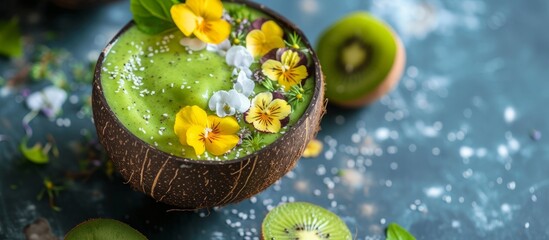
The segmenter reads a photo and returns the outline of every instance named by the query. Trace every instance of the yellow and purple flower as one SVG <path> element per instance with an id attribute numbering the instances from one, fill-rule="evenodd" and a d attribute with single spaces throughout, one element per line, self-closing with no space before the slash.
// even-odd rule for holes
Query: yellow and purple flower
<path id="1" fill-rule="evenodd" d="M 249 32 L 246 38 L 246 45 L 247 49 L 251 52 L 254 57 L 260 57 L 264 55 L 273 49 L 277 48 L 281 48 L 285 46 L 283 38 L 284 33 L 282 29 L 275 21 L 270 20 L 261 24 L 261 29 L 255 29 Z"/>
<path id="2" fill-rule="evenodd" d="M 267 55 L 262 58 L 262 73 L 273 81 L 277 81 L 287 92 L 291 87 L 299 84 L 308 77 L 308 71 L 306 66 L 307 60 L 303 53 L 299 51 L 295 51 L 290 49 L 284 48 L 270 51 Z"/>
<path id="3" fill-rule="evenodd" d="M 245 121 L 252 124 L 258 130 L 263 132 L 274 133 L 279 132 L 283 125 L 282 121 L 287 118 L 290 114 L 292 110 L 290 105 L 283 99 L 274 99 L 273 94 L 269 92 L 264 92 L 256 95 L 252 101 L 251 107 L 245 117 Z"/>

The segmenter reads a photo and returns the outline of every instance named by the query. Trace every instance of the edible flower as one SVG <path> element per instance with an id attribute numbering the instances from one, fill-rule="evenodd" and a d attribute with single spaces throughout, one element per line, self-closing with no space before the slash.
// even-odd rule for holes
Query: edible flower
<path id="1" fill-rule="evenodd" d="M 35 92 L 29 95 L 26 100 L 26 104 L 29 109 L 36 112 L 40 111 L 49 118 L 53 118 L 62 110 L 62 106 L 67 99 L 67 95 L 66 91 L 62 89 L 55 86 L 49 86 L 39 91 Z"/>
<path id="2" fill-rule="evenodd" d="M 218 156 L 223 154 L 234 148 L 240 140 L 237 134 L 237 132 L 241 129 L 237 121 L 234 117 L 227 117 L 221 118 L 214 115 L 207 116 L 207 114 L 204 110 L 197 106 L 186 106 L 177 113 L 175 121 L 174 130 L 181 144 L 193 147 L 197 156 L 201 155 L 205 152 Z"/>
<path id="3" fill-rule="evenodd" d="M 215 52 L 219 55 L 223 57 L 225 57 L 227 53 L 227 51 L 231 48 L 231 44 L 229 40 L 228 39 L 218 44 L 207 44 L 207 48 L 206 46 L 207 51 Z"/>
<path id="4" fill-rule="evenodd" d="M 185 37 L 181 39 L 179 43 L 183 46 L 184 46 L 193 51 L 199 51 L 205 48 L 207 44 L 199 39 L 197 38 L 189 38 Z"/>
<path id="5" fill-rule="evenodd" d="M 242 94 L 247 97 L 251 95 L 253 92 L 255 85 L 254 81 L 248 77 L 244 71 L 240 71 L 238 75 L 236 83 L 234 85 L 234 89 L 238 92 Z"/>
<path id="6" fill-rule="evenodd" d="M 233 74 L 238 74 L 237 70 L 245 71 L 245 72 L 248 77 L 251 76 L 252 72 L 251 73 L 250 67 L 254 60 L 254 58 L 250 52 L 245 47 L 241 46 L 233 46 L 227 51 L 226 58 L 226 62 L 229 66 L 233 66 L 237 68 Z"/>
<path id="7" fill-rule="evenodd" d="M 251 52 L 254 57 L 260 57 L 264 55 L 271 50 L 277 48 L 284 48 L 283 32 L 282 28 L 275 22 L 271 20 L 265 22 L 261 25 L 261 29 L 257 29 L 250 31 L 246 38 L 247 49 Z"/>
<path id="8" fill-rule="evenodd" d="M 291 112 L 291 107 L 285 100 L 281 99 L 273 99 L 273 94 L 269 92 L 264 92 L 256 95 L 252 101 L 252 106 L 245 117 L 246 122 L 251 123 L 258 130 L 263 132 L 274 133 L 279 132 L 282 126 L 281 120 L 282 120 L 289 116 Z"/>
<path id="9" fill-rule="evenodd" d="M 231 30 L 231 25 L 226 20 L 222 19 L 223 11 L 223 6 L 221 0 L 188 0 L 184 3 L 176 4 L 171 7 L 170 11 L 172 18 L 176 25 L 183 33 L 187 37 L 192 34 L 204 42 L 215 44 L 219 44 L 228 38 Z"/>
<path id="10" fill-rule="evenodd" d="M 250 102 L 248 98 L 244 95 L 240 93 L 236 90 L 232 89 L 233 90 L 227 91 L 221 90 L 214 93 L 209 101 L 209 108 L 213 111 L 220 117 L 232 116 L 236 113 L 243 113 L 247 111 L 250 107 Z"/>
<path id="11" fill-rule="evenodd" d="M 306 66 L 306 59 L 302 53 L 288 49 L 279 49 L 271 51 L 268 55 L 276 54 L 275 59 L 269 59 L 263 62 L 262 67 L 262 71 L 264 75 L 273 80 L 278 82 L 287 92 L 293 86 L 301 83 L 303 79 L 307 78 L 308 74 Z"/>

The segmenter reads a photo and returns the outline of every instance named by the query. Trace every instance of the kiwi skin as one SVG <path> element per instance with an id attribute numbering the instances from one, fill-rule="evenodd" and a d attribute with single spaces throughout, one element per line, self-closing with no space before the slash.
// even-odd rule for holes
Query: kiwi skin
<path id="1" fill-rule="evenodd" d="M 83 222 L 79 224 L 69 231 L 65 237 L 65 240 L 92 240 L 110 238 L 110 239 L 127 240 L 147 240 L 147 238 L 141 233 L 130 226 L 124 223 L 117 220 L 111 219 L 90 219 L 90 220 Z"/>
<path id="2" fill-rule="evenodd" d="M 118 119 L 106 101 L 101 82 L 101 70 L 104 58 L 111 46 L 115 43 L 119 36 L 135 25 L 133 21 L 127 24 L 111 41 L 99 56 L 95 71 L 92 92 L 92 99 L 93 117 L 99 139 L 117 170 L 131 187 L 152 197 L 157 201 L 175 206 L 180 210 L 190 210 L 221 206 L 242 201 L 262 191 L 280 179 L 296 165 L 309 141 L 314 139 L 320 127 L 320 121 L 325 111 L 324 80 L 318 59 L 309 42 L 301 30 L 284 18 L 262 5 L 250 1 L 238 0 L 224 0 L 224 2 L 232 2 L 244 4 L 248 7 L 261 11 L 277 21 L 281 27 L 297 33 L 301 38 L 304 45 L 311 53 L 312 64 L 311 71 L 315 85 L 310 104 L 298 121 L 273 143 L 249 155 L 231 160 L 216 161 L 198 160 L 183 158 L 161 151 L 140 139 L 130 132 Z"/>
<path id="3" fill-rule="evenodd" d="M 293 202 L 283 204 L 271 210 L 264 219 L 261 228 L 261 240 L 282 240 L 286 239 L 299 240 L 322 239 L 328 240 L 332 239 L 337 240 L 351 240 L 352 236 L 349 229 L 339 216 L 319 206 L 305 202 Z M 304 221 L 302 222 L 294 222 L 296 221 Z"/>
<path id="4" fill-rule="evenodd" d="M 357 108 L 371 103 L 377 100 L 395 87 L 399 81 L 405 66 L 406 58 L 405 48 L 397 34 L 386 24 L 366 12 L 357 12 L 348 15 L 340 20 L 325 31 L 321 37 L 317 45 L 317 50 L 320 60 L 323 65 L 327 79 L 327 96 L 331 104 L 347 108 Z M 369 45 L 369 50 L 373 50 L 377 54 L 377 59 L 370 68 L 378 74 L 371 74 L 371 72 L 363 76 L 356 73 L 344 73 L 339 70 L 343 65 L 336 60 L 342 48 L 346 43 L 345 38 L 352 39 L 355 33 L 362 34 L 358 39 L 364 38 L 364 43 Z M 357 88 L 364 88 L 364 91 L 355 91 L 348 94 L 335 91 L 345 80 L 345 76 L 354 81 L 359 81 Z M 377 36 L 370 38 L 366 34 L 373 34 L 378 32 Z M 366 66 L 362 71 L 369 71 L 368 66 Z M 381 56 L 379 51 L 388 52 Z M 393 43 L 386 42 L 389 39 L 393 39 Z M 371 62 L 371 57 L 365 60 Z M 387 54 L 395 54 L 391 56 L 387 56 Z M 382 45 L 378 47 L 373 47 L 376 45 Z M 388 62 L 389 59 L 393 60 Z"/>

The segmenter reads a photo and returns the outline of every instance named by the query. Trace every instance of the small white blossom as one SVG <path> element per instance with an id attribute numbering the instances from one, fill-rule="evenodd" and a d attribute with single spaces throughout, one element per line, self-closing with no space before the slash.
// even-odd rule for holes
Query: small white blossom
<path id="1" fill-rule="evenodd" d="M 66 91 L 55 86 L 49 86 L 39 91 L 35 92 L 31 94 L 27 97 L 26 102 L 28 108 L 33 111 L 42 111 L 47 117 L 51 118 L 58 114 L 67 98 L 67 94 Z"/>
<path id="2" fill-rule="evenodd" d="M 247 111 L 250 107 L 250 101 L 247 97 L 233 89 L 234 90 L 226 91 L 223 90 L 215 92 L 209 101 L 209 106 L 210 110 L 215 111 L 218 116 L 222 117 L 234 115 L 236 113 L 243 113 Z"/>
<path id="3" fill-rule="evenodd" d="M 249 78 L 244 71 L 240 71 L 238 75 L 237 80 L 233 87 L 236 91 L 248 97 L 252 94 L 254 89 L 255 85 L 254 81 Z"/>
<path id="4" fill-rule="evenodd" d="M 248 77 L 250 77 L 252 73 L 250 69 L 249 69 L 254 60 L 254 58 L 252 55 L 245 47 L 241 46 L 233 46 L 227 51 L 226 56 L 226 62 L 229 66 L 233 66 L 237 68 L 237 69 L 245 72 Z M 236 70 L 232 72 L 235 76 L 237 74 Z"/>
<path id="5" fill-rule="evenodd" d="M 225 57 L 227 53 L 227 51 L 231 48 L 231 44 L 229 39 L 228 39 L 218 44 L 207 44 L 206 50 L 208 51 L 215 52 L 219 55 L 223 57 Z"/>
<path id="6" fill-rule="evenodd" d="M 179 43 L 183 46 L 187 47 L 191 50 L 194 51 L 198 51 L 203 49 L 206 48 L 206 43 L 197 38 L 189 38 L 185 37 L 181 39 Z"/>

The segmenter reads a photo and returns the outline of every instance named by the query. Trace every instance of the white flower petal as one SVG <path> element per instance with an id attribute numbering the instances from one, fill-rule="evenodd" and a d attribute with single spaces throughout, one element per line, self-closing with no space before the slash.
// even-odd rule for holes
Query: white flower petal
<path id="1" fill-rule="evenodd" d="M 35 92 L 28 96 L 26 100 L 27 105 L 32 111 L 36 111 L 40 110 L 44 111 L 49 112 L 54 115 L 58 113 L 61 109 L 63 105 L 67 98 L 67 94 L 66 91 L 55 86 L 49 86 L 39 91 Z"/>
<path id="2" fill-rule="evenodd" d="M 242 113 L 243 113 L 249 109 L 250 105 L 250 100 L 244 95 L 233 89 L 229 91 L 229 95 L 231 98 L 231 104 L 235 104 L 233 106 L 236 108 L 237 112 Z"/>
<path id="3" fill-rule="evenodd" d="M 254 60 L 253 56 L 252 55 L 245 47 L 241 46 L 233 46 L 227 51 L 226 56 L 226 61 L 228 65 L 237 67 L 238 68 L 249 68 L 253 62 Z"/>
<path id="4" fill-rule="evenodd" d="M 228 50 L 231 46 L 230 42 L 228 39 L 224 41 L 217 45 L 215 44 L 207 44 L 207 48 L 206 46 L 207 51 L 215 52 L 219 55 L 223 57 L 225 57 Z"/>
<path id="5" fill-rule="evenodd" d="M 241 94 L 240 95 L 240 102 L 241 100 L 240 108 L 236 110 L 239 111 L 241 113 L 243 113 L 247 111 L 250 108 L 251 104 L 249 99 L 245 96 Z"/>
<path id="6" fill-rule="evenodd" d="M 254 81 L 247 77 L 245 71 L 240 71 L 237 78 L 237 82 L 234 85 L 234 89 L 243 94 L 247 97 L 251 95 L 253 92 L 255 85 Z"/>
<path id="7" fill-rule="evenodd" d="M 42 92 L 37 92 L 33 93 L 27 97 L 26 102 L 28 108 L 33 111 L 37 111 L 41 109 L 44 105 L 44 100 L 42 94 Z"/>
<path id="8" fill-rule="evenodd" d="M 206 48 L 206 43 L 197 38 L 187 38 L 185 37 L 180 40 L 180 44 L 188 48 L 193 51 L 198 51 L 203 49 Z"/>
<path id="9" fill-rule="evenodd" d="M 219 102 L 221 102 L 221 100 L 222 96 L 221 96 L 223 91 L 217 91 L 219 92 L 215 92 L 210 99 L 208 105 L 210 110 L 212 111 L 216 110 L 216 107 Z"/>

